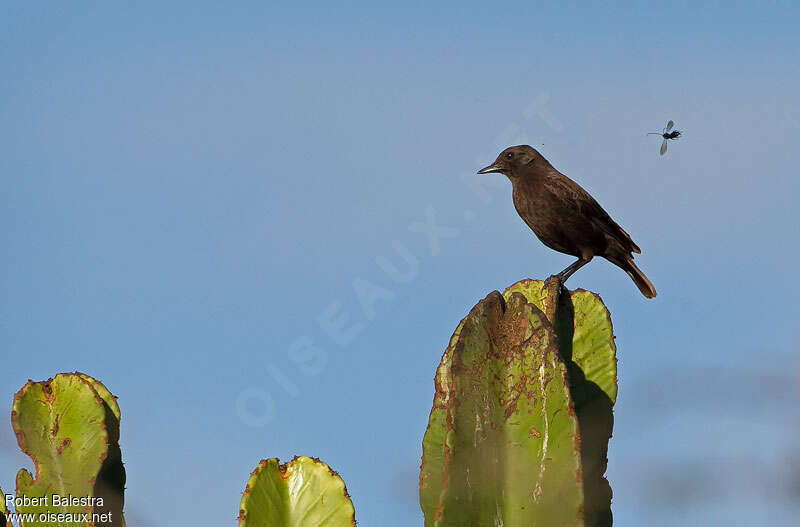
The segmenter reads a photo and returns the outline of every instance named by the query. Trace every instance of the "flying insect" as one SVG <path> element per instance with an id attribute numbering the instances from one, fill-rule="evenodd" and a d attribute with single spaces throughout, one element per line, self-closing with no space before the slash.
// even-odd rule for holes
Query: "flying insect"
<path id="1" fill-rule="evenodd" d="M 678 130 L 672 130 L 674 123 L 672 120 L 669 120 L 667 124 L 661 132 L 655 132 L 646 134 L 649 135 L 660 135 L 663 139 L 662 144 L 660 150 L 660 155 L 664 155 L 667 150 L 668 140 L 674 140 L 678 138 L 682 135 L 682 132 Z"/>

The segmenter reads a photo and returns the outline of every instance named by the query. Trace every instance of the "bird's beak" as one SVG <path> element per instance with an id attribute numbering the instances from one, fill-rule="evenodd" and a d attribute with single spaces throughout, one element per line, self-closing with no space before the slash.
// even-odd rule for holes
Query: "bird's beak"
<path id="1" fill-rule="evenodd" d="M 477 174 L 497 173 L 502 171 L 502 167 L 500 167 L 495 164 L 486 167 L 478 171 Z"/>

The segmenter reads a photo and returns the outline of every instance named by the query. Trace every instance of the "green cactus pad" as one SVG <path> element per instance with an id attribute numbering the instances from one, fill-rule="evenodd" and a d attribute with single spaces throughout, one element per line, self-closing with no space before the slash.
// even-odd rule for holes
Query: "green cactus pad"
<path id="1" fill-rule="evenodd" d="M 119 421 L 121 417 L 121 413 L 117 401 L 117 397 L 112 394 L 101 382 L 86 374 L 79 372 L 75 372 L 75 374 L 85 380 L 94 388 L 98 395 L 107 406 L 115 418 Z"/>
<path id="2" fill-rule="evenodd" d="M 578 426 L 569 389 L 566 365 L 559 354 L 555 332 L 543 313 L 521 294 L 509 294 L 506 300 L 494 291 L 476 306 L 457 328 L 443 357 L 435 378 L 436 394 L 423 444 L 423 460 L 420 477 L 420 499 L 426 526 L 480 527 L 501 525 L 505 527 L 583 525 L 583 496 Z"/>
<path id="3" fill-rule="evenodd" d="M 523 280 L 514 284 L 505 290 L 504 295 L 507 299 L 515 292 L 522 293 L 528 300 L 547 313 L 550 320 L 554 321 L 559 340 L 560 351 L 569 368 L 570 388 L 578 418 L 581 436 L 581 453 L 584 487 L 584 513 L 586 524 L 595 527 L 612 525 L 611 504 L 612 491 L 604 475 L 607 467 L 607 450 L 613 427 L 613 408 L 617 395 L 617 359 L 612 326 L 609 312 L 598 295 L 589 291 L 579 290 L 559 294 L 560 284 L 552 278 L 546 282 L 535 280 Z"/>
<path id="4" fill-rule="evenodd" d="M 556 325 L 560 337 L 567 336 L 566 342 L 560 344 L 566 360 L 571 360 L 583 371 L 586 381 L 595 383 L 608 397 L 614 404 L 617 394 L 617 359 L 612 326 L 609 312 L 598 295 L 589 291 L 580 289 L 568 292 L 569 305 L 565 305 L 562 297 L 557 310 Z M 507 300 L 513 292 L 522 293 L 528 301 L 550 316 L 555 288 L 550 286 L 539 280 L 525 279 L 511 285 L 502 294 Z"/>
<path id="5" fill-rule="evenodd" d="M 117 402 L 117 398 L 99 381 L 84 373 L 76 372 L 75 374 L 91 385 L 103 402 L 105 413 L 106 429 L 108 433 L 109 445 L 107 456 L 102 465 L 94 486 L 93 495 L 103 498 L 103 512 L 109 512 L 114 519 L 113 526 L 125 527 L 125 521 L 123 516 L 124 500 L 124 492 L 126 477 L 119 445 L 120 425 L 121 412 Z"/>
<path id="6" fill-rule="evenodd" d="M 240 506 L 239 527 L 352 527 L 356 525 L 353 506 L 343 481 L 339 475 L 319 460 L 307 457 L 295 457 L 291 462 L 280 465 L 278 459 L 262 460 L 251 476 L 244 491 Z"/>
<path id="7" fill-rule="evenodd" d="M 27 470 L 21 469 L 17 476 L 17 498 L 38 499 L 38 503 L 18 506 L 17 513 L 52 514 L 71 515 L 61 520 L 38 522 L 24 526 L 64 523 L 78 527 L 91 525 L 92 513 L 105 514 L 108 510 L 108 503 L 100 503 L 95 491 L 111 446 L 119 450 L 116 440 L 120 431 L 108 429 L 114 424 L 108 420 L 108 406 L 95 388 L 98 382 L 81 374 L 59 374 L 53 379 L 41 382 L 30 381 L 15 395 L 12 413 L 12 423 L 20 447 L 34 462 L 36 469 L 35 479 Z M 107 522 L 98 521 L 96 525 L 123 525 L 121 510 Z M 55 504 L 53 495 L 74 498 L 77 502 Z M 81 516 L 88 513 L 88 521 Z"/>
<path id="8" fill-rule="evenodd" d="M 7 516 L 6 516 L 9 512 L 5 505 L 5 493 L 0 488 L 0 527 L 7 527 Z"/>

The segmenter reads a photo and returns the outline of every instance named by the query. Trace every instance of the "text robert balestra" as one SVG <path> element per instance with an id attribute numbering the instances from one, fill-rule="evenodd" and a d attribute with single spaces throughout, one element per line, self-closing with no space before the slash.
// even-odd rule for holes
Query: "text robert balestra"
<path id="1" fill-rule="evenodd" d="M 24 507 L 28 506 L 39 507 L 103 507 L 104 501 L 102 497 L 64 495 L 53 494 L 42 496 L 28 497 L 30 496 L 15 496 L 12 494 L 5 494 L 5 501 L 6 507 Z"/>

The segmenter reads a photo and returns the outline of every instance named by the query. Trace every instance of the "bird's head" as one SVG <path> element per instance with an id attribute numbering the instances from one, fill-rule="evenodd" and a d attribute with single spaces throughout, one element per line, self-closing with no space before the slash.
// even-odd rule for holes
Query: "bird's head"
<path id="1" fill-rule="evenodd" d="M 520 175 L 522 171 L 536 161 L 537 158 L 541 158 L 541 156 L 533 147 L 526 145 L 519 145 L 510 147 L 501 152 L 494 162 L 490 165 L 478 171 L 477 174 L 497 173 L 501 173 L 511 178 Z"/>

